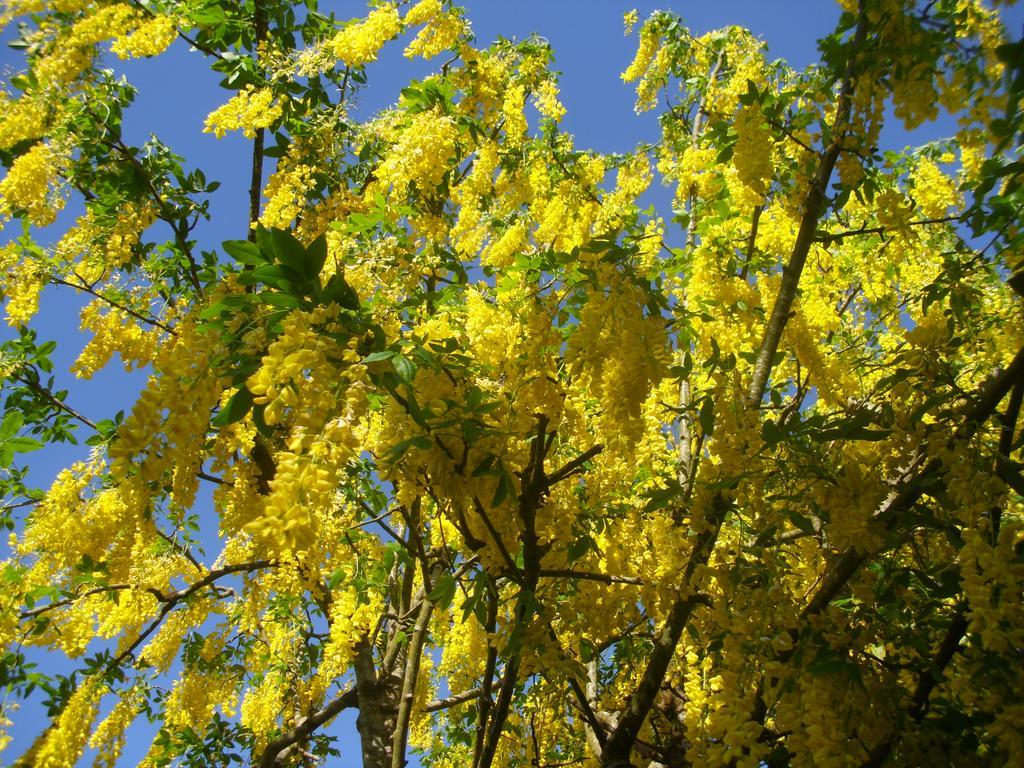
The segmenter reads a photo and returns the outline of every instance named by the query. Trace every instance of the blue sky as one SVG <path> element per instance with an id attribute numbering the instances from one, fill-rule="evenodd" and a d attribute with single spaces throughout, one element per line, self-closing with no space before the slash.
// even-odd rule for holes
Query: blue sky
<path id="1" fill-rule="evenodd" d="M 622 14 L 635 5 L 617 0 L 471 0 L 464 5 L 480 43 L 502 36 L 521 39 L 535 32 L 548 39 L 556 52 L 556 68 L 562 72 L 562 99 L 568 111 L 562 127 L 576 136 L 576 146 L 606 152 L 626 150 L 658 137 L 655 114 L 635 115 L 633 89 L 618 78 L 633 56 L 635 38 L 623 38 Z M 110 59 L 141 91 L 125 119 L 125 133 L 129 143 L 141 143 L 153 132 L 211 180 L 223 182 L 213 202 L 214 219 L 200 234 L 201 244 L 210 249 L 225 240 L 245 237 L 250 144 L 236 135 L 220 140 L 201 132 L 206 115 L 230 96 L 217 87 L 219 76 L 207 70 L 203 57 L 178 43 L 169 53 L 155 60 L 123 63 Z M 831 32 L 839 7 L 828 0 L 689 0 L 675 3 L 636 2 L 641 19 L 656 8 L 675 10 L 696 33 L 732 24 L 746 26 L 769 44 L 770 54 L 801 68 L 817 59 L 815 40 Z M 60 341 L 56 357 L 58 385 L 69 387 L 71 404 L 95 420 L 111 417 L 119 409 L 127 410 L 145 375 L 126 375 L 115 365 L 91 382 L 75 382 L 67 369 L 84 341 L 77 332 L 77 309 L 83 302 L 66 291 L 47 291 L 37 326 L 41 337 Z M 357 114 L 364 117 L 394 101 L 402 85 L 431 71 L 439 62 L 409 62 L 401 57 L 402 44 L 395 44 L 369 70 L 369 86 L 360 94 Z M 15 718 L 14 743 L 7 749 L 8 760 L 18 755 L 46 724 L 39 707 L 30 703 Z M 45 451 L 30 456 L 35 483 L 46 486 L 57 470 L 82 455 L 83 450 Z M 335 766 L 359 766 L 352 713 L 345 714 L 333 730 L 343 734 L 349 746 Z M 147 727 L 137 725 L 121 765 L 134 765 L 148 747 Z M 328 2 L 322 7 L 343 19 L 364 13 L 360 2 Z M 18 51 L 0 49 L 0 68 L 8 75 L 22 68 Z M 67 667 L 66 660 L 38 654 L 37 658 L 52 669 Z M 69 224 L 82 208 L 71 204 L 59 221 Z M 950 129 L 949 124 L 928 130 L 930 139 Z M 906 136 L 897 131 L 887 134 L 892 142 L 906 142 Z M 1011 31 L 1019 35 L 1021 14 L 1015 13 Z M 652 199 L 663 204 L 670 196 L 656 192 Z M 3 325 L 0 338 L 9 338 L 10 330 Z M 217 554 L 213 547 L 207 554 L 210 561 Z"/>

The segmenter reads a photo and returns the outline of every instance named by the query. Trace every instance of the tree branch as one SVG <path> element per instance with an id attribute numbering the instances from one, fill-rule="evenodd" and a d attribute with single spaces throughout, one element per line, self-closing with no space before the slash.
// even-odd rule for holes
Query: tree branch
<path id="1" fill-rule="evenodd" d="M 836 117 L 833 126 L 833 134 L 827 147 L 821 155 L 804 203 L 804 211 L 789 262 L 784 268 L 779 290 L 754 364 L 752 380 L 747 395 L 748 407 L 756 409 L 760 404 L 767 386 L 774 359 L 792 308 L 802 271 L 811 246 L 814 241 L 819 220 L 824 212 L 828 185 L 842 148 L 842 140 L 848 130 L 856 71 L 857 55 L 867 36 L 867 24 L 864 12 L 861 7 L 857 28 L 852 43 L 852 51 L 847 62 L 838 100 Z"/>
<path id="2" fill-rule="evenodd" d="M 304 719 L 288 732 L 270 742 L 264 750 L 258 763 L 258 768 L 273 768 L 278 765 L 283 765 L 287 756 L 283 753 L 294 744 L 307 740 L 317 728 L 327 723 L 345 709 L 358 707 L 358 695 L 356 689 L 352 688 L 341 693 L 322 708 L 309 717 Z"/>

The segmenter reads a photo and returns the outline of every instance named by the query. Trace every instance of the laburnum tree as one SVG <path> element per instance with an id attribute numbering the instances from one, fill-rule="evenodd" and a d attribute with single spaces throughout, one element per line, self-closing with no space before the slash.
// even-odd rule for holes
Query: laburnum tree
<path id="1" fill-rule="evenodd" d="M 637 110 L 660 110 L 660 141 L 610 156 L 579 148 L 565 131 L 552 52 L 544 39 L 476 41 L 465 11 L 444 0 L 378 3 L 348 22 L 320 11 L 315 0 L 7 0 L 3 17 L 26 59 L 2 96 L 0 135 L 3 292 L 13 339 L 3 344 L 3 522 L 12 533 L 0 591 L 4 727 L 19 730 L 18 699 L 40 696 L 50 719 L 14 766 L 124 765 L 125 728 L 141 717 L 155 734 L 139 766 L 314 766 L 358 755 L 369 768 L 401 768 L 412 758 L 434 767 L 1024 765 L 1024 469 L 1019 419 L 1024 387 L 1019 93 L 1024 89 L 1024 52 L 981 0 L 847 0 L 817 64 L 800 71 L 769 58 L 763 42 L 739 27 L 698 35 L 667 11 L 625 20 L 639 45 L 623 79 L 637 82 Z M 217 185 L 157 137 L 138 147 L 121 130 L 136 91 L 104 62 L 157 55 L 175 43 L 223 77 L 224 103 L 207 117 L 206 131 L 251 138 L 250 216 L 224 244 L 203 244 Z M 71 372 L 86 379 L 117 358 L 149 379 L 127 413 L 82 414 L 33 321 L 41 291 L 86 299 L 80 323 L 87 340 Z M 434 74 L 403 89 L 394 106 L 360 123 L 349 106 L 384 45 L 438 61 Z M 31 488 L 28 450 L 80 442 L 92 449 L 44 490 Z M 886 120 L 911 131 L 941 114 L 953 136 L 900 151 L 879 149 Z M 641 210 L 638 200 L 657 177 L 675 189 L 671 211 Z M 59 676 L 31 662 L 28 645 L 67 657 L 76 671 Z M 331 721 L 356 708 L 358 736 L 339 738 Z M 217 530 L 216 551 L 200 551 L 196 520 Z M 60 209 L 71 199 L 85 212 L 54 232 Z"/>

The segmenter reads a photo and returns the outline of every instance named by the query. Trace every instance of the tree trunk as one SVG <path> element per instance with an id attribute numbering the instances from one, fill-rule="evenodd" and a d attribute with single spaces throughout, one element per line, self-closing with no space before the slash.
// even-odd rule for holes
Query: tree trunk
<path id="1" fill-rule="evenodd" d="M 394 675 L 379 679 L 373 662 L 372 647 L 368 639 L 363 639 L 357 646 L 355 664 L 356 682 L 359 700 L 359 713 L 356 723 L 360 735 L 363 759 L 363 768 L 391 768 L 393 735 L 395 727 L 400 693 L 401 677 Z"/>

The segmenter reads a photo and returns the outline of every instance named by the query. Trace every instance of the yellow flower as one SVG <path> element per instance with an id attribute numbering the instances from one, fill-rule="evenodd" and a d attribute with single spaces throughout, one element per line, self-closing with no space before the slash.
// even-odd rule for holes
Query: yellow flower
<path id="1" fill-rule="evenodd" d="M 624 34 L 627 36 L 632 34 L 633 30 L 639 19 L 638 12 L 636 9 L 632 9 L 624 14 L 623 18 L 624 28 Z"/>
<path id="2" fill-rule="evenodd" d="M 407 11 L 404 21 L 405 25 L 416 25 L 428 22 L 435 18 L 442 11 L 442 4 L 441 0 L 421 0 Z"/>
<path id="3" fill-rule="evenodd" d="M 408 126 L 401 131 L 396 142 L 378 168 L 377 177 L 383 185 L 392 187 L 395 195 L 401 198 L 405 195 L 410 184 L 415 183 L 422 192 L 431 192 L 441 181 L 449 166 L 455 152 L 458 129 L 452 118 L 435 111 L 425 111 L 413 115 Z"/>
<path id="4" fill-rule="evenodd" d="M 535 97 L 538 110 L 543 116 L 551 119 L 557 122 L 561 121 L 566 111 L 563 105 L 559 102 L 558 97 L 559 90 L 557 84 L 550 79 L 543 82 L 540 86 Z"/>
<path id="5" fill-rule="evenodd" d="M 0 149 L 7 149 L 23 141 L 41 137 L 45 131 L 48 107 L 44 101 L 27 95 L 12 101 L 5 93 L 0 93 Z"/>
<path id="6" fill-rule="evenodd" d="M 148 57 L 156 56 L 165 51 L 173 42 L 177 36 L 177 28 L 175 18 L 158 14 L 140 24 L 135 30 L 126 35 L 117 38 L 111 46 L 112 51 L 122 59 Z"/>
<path id="7" fill-rule="evenodd" d="M 771 133 L 759 104 L 741 107 L 737 114 L 734 125 L 738 136 L 733 155 L 733 163 L 742 182 L 759 197 L 762 202 L 772 175 L 772 165 L 771 161 L 773 146 Z"/>
<path id="8" fill-rule="evenodd" d="M 269 179 L 263 194 L 268 200 L 260 219 L 260 223 L 269 228 L 287 229 L 302 209 L 306 199 L 306 194 L 311 184 L 314 170 L 312 166 L 299 163 L 292 164 L 283 159 Z"/>
<path id="9" fill-rule="evenodd" d="M 913 192 L 913 197 L 924 216 L 928 218 L 939 218 L 945 215 L 950 208 L 960 203 L 960 196 L 952 179 L 942 172 L 934 162 L 926 158 L 922 158 L 918 163 L 911 176 L 914 187 Z"/>
<path id="10" fill-rule="evenodd" d="M 661 42 L 661 34 L 654 26 L 648 23 L 642 29 L 640 35 L 640 44 L 632 62 L 621 75 L 621 79 L 625 82 L 631 82 L 641 77 L 654 60 Z"/>
<path id="11" fill-rule="evenodd" d="M 395 5 L 390 3 L 372 11 L 364 20 L 351 24 L 340 31 L 332 40 L 333 53 L 348 66 L 359 66 L 376 60 L 379 52 L 385 43 L 397 35 L 402 29 L 401 19 Z"/>
<path id="12" fill-rule="evenodd" d="M 273 91 L 269 88 L 256 89 L 253 85 L 247 85 L 243 90 L 208 116 L 205 123 L 204 132 L 214 133 L 217 138 L 222 138 L 228 130 L 242 130 L 246 137 L 251 138 L 255 136 L 256 130 L 269 127 L 281 116 L 283 110 L 280 104 L 275 101 Z"/>
<path id="13" fill-rule="evenodd" d="M 36 226 L 45 226 L 53 222 L 57 213 L 64 205 L 64 198 L 54 193 L 61 162 L 53 149 L 47 143 L 39 143 L 15 160 L 4 179 L 0 183 L 0 222 L 17 212 L 24 211 L 29 222 Z"/>

